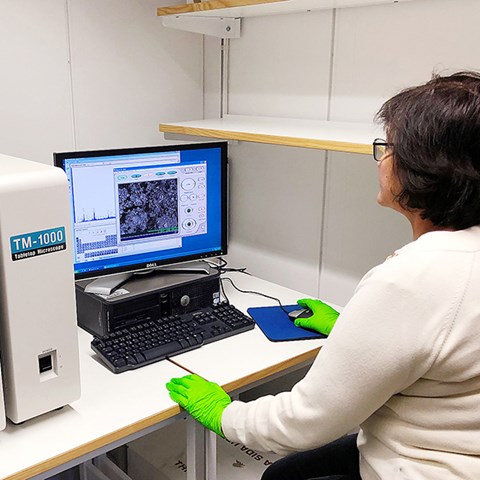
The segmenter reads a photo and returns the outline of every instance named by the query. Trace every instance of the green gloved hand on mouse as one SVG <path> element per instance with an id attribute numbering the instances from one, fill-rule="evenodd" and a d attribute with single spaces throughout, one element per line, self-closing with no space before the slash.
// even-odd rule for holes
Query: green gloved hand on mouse
<path id="1" fill-rule="evenodd" d="M 216 383 L 210 382 L 197 375 L 193 374 L 178 378 L 173 378 L 165 385 L 169 391 L 171 399 L 178 403 L 182 407 L 190 413 L 190 415 L 207 428 L 224 437 L 221 427 L 221 420 L 224 409 L 231 403 L 231 399 L 227 393 Z"/>
<path id="2" fill-rule="evenodd" d="M 340 314 L 334 309 L 320 300 L 306 298 L 308 299 L 299 299 L 297 302 L 299 305 L 312 311 L 312 315 L 307 318 L 297 318 L 294 322 L 295 326 L 316 331 L 325 335 L 329 335 L 334 326 L 337 319 Z"/>

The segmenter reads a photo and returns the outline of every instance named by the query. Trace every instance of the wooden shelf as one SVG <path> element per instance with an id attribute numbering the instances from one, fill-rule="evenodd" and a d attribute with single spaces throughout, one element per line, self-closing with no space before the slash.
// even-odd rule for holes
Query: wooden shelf
<path id="1" fill-rule="evenodd" d="M 372 154 L 372 143 L 374 139 L 384 135 L 382 129 L 371 124 L 344 122 L 336 122 L 313 120 L 233 115 L 227 115 L 220 119 L 212 119 L 164 124 L 160 124 L 160 131 L 166 133 L 221 139 L 244 141 L 298 147 L 363 154 Z"/>
<path id="2" fill-rule="evenodd" d="M 178 16 L 209 16 L 233 18 L 238 18 L 256 16 L 263 16 L 279 14 L 298 13 L 319 10 L 383 4 L 391 4 L 412 0 L 211 0 L 198 3 L 191 3 L 182 5 L 168 6 L 157 8 L 157 16 L 167 16 L 171 15 Z"/>

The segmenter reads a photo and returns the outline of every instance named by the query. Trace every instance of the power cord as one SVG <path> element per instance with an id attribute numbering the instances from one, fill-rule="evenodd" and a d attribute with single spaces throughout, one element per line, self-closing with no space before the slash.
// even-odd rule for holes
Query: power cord
<path id="1" fill-rule="evenodd" d="M 227 277 L 220 277 L 220 284 L 221 292 L 227 303 L 230 303 L 225 291 L 224 285 L 224 281 L 229 281 L 233 288 L 239 292 L 243 294 L 251 294 L 260 296 L 276 301 L 279 305 L 283 312 L 287 314 L 289 313 L 284 307 L 280 300 L 276 297 L 270 296 L 260 292 L 248 290 L 242 290 L 235 284 L 231 278 Z M 218 257 L 218 260 L 222 263 L 218 264 L 213 262 L 207 261 L 206 262 L 208 265 L 217 270 L 221 274 L 232 272 L 237 272 L 242 273 L 248 275 L 252 275 L 247 271 L 247 267 L 239 268 L 233 268 L 227 267 L 228 263 L 226 260 L 221 257 Z"/>
<path id="2" fill-rule="evenodd" d="M 217 270 L 220 274 L 224 273 L 233 272 L 245 273 L 243 274 L 251 275 L 251 274 L 247 272 L 247 268 L 246 267 L 240 268 L 231 268 L 227 267 L 228 263 L 228 262 L 221 257 L 217 259 L 222 262 L 219 264 L 209 261 L 205 261 L 209 266 Z"/>
<path id="3" fill-rule="evenodd" d="M 260 292 L 243 290 L 236 286 L 232 279 L 228 277 L 223 277 L 225 278 L 221 278 L 222 290 L 223 294 L 227 300 L 228 302 L 228 299 L 225 294 L 224 292 L 223 281 L 229 281 L 234 288 L 241 293 L 246 294 L 252 294 L 257 295 L 276 301 L 279 305 L 283 312 L 287 314 L 287 316 L 289 312 L 285 309 L 283 305 L 279 299 L 272 296 L 267 295 Z"/>

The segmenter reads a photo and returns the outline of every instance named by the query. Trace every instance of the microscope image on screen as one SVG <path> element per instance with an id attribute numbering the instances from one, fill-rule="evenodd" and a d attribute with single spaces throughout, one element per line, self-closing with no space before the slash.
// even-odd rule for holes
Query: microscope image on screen
<path id="1" fill-rule="evenodd" d="M 207 233 L 206 212 L 206 166 L 204 161 L 186 166 L 171 166 L 157 165 L 139 168 L 131 167 L 114 169 L 117 196 L 118 240 L 119 244 L 133 240 L 179 235 L 183 236 L 203 234 Z"/>
<path id="2" fill-rule="evenodd" d="M 154 181 L 126 183 L 118 184 L 119 235 L 121 242 L 134 239 L 153 237 L 178 233 L 178 188 L 176 179 L 167 179 Z"/>

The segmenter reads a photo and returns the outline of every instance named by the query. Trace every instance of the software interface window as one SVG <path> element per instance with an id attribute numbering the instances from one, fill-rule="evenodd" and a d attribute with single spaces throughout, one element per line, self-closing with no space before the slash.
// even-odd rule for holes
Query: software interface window
<path id="1" fill-rule="evenodd" d="M 66 159 L 64 166 L 69 183 L 71 202 L 73 230 L 75 272 L 86 272 L 158 260 L 160 251 L 163 258 L 177 258 L 185 254 L 192 255 L 212 250 L 212 245 L 221 251 L 221 243 L 219 227 L 221 220 L 220 150 L 206 149 L 88 157 Z"/>

